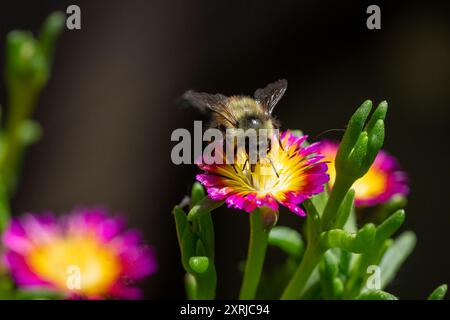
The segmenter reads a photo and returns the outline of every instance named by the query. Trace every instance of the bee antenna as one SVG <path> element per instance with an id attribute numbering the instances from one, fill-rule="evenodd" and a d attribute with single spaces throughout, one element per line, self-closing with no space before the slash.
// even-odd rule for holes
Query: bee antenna
<path id="1" fill-rule="evenodd" d="M 345 132 L 345 129 L 340 129 L 337 128 L 333 129 L 329 129 L 322 132 L 315 136 L 314 140 L 315 140 L 326 134 L 327 134 L 331 132 Z"/>

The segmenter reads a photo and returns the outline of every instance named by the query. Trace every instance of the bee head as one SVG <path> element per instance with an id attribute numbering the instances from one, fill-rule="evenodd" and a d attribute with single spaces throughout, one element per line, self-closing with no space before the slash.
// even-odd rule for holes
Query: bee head
<path id="1" fill-rule="evenodd" d="M 265 114 L 264 110 L 260 104 L 252 98 L 243 96 L 232 96 L 229 100 L 227 105 L 228 109 L 232 111 L 234 118 L 237 120 L 236 127 L 246 130 L 249 129 L 270 129 L 273 127 L 271 123 L 271 118 L 269 115 Z"/>
<path id="2" fill-rule="evenodd" d="M 259 117 L 250 115 L 244 119 L 245 123 L 244 127 L 248 128 L 257 129 L 261 128 L 263 123 Z"/>

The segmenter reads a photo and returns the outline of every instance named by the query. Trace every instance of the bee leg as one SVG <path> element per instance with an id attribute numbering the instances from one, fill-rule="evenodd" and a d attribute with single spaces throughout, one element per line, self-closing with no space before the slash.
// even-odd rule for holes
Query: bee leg
<path id="1" fill-rule="evenodd" d="M 252 184 L 254 183 L 253 176 L 253 172 L 254 174 L 255 170 L 256 164 L 251 164 L 250 162 L 250 171 L 252 174 L 250 174 L 250 179 Z"/>
<path id="2" fill-rule="evenodd" d="M 273 169 L 277 177 L 278 179 L 279 177 L 279 175 L 276 169 L 272 160 L 273 159 L 267 158 L 270 162 Z"/>
<path id="3" fill-rule="evenodd" d="M 238 172 L 235 166 L 235 163 L 237 163 L 237 146 L 233 143 L 234 144 L 233 149 L 233 155 L 234 157 L 232 166 L 236 174 L 238 174 Z"/>
<path id="4" fill-rule="evenodd" d="M 277 136 L 279 145 L 283 152 L 284 151 L 285 151 L 282 144 L 280 135 Z"/>

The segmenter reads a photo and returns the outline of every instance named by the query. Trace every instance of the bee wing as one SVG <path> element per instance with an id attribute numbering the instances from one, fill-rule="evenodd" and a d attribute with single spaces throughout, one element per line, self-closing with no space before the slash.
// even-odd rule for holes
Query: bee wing
<path id="1" fill-rule="evenodd" d="M 227 107 L 228 97 L 221 94 L 211 94 L 199 92 L 192 91 L 188 91 L 183 94 L 182 99 L 189 102 L 193 106 L 197 108 L 202 111 L 209 110 L 219 114 L 226 119 L 232 124 L 236 125 L 237 121 L 233 115 Z"/>
<path id="2" fill-rule="evenodd" d="M 265 112 L 270 115 L 272 112 L 275 106 L 283 96 L 287 88 L 287 80 L 282 79 L 277 81 L 266 86 L 265 88 L 257 89 L 254 94 L 255 100 L 259 103 L 265 108 Z"/>
<path id="3" fill-rule="evenodd" d="M 221 94 L 211 94 L 199 92 L 192 91 L 188 91 L 183 94 L 182 99 L 188 102 L 193 106 L 197 108 L 202 111 L 208 110 L 215 111 L 219 108 L 225 106 L 228 98 Z"/>

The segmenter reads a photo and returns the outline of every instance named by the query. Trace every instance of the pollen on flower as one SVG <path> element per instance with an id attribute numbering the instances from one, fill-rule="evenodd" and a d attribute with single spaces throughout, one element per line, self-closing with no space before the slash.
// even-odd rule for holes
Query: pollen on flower
<path id="1" fill-rule="evenodd" d="M 143 245 L 140 235 L 136 231 L 124 229 L 123 223 L 120 219 L 108 217 L 105 211 L 101 209 L 81 209 L 58 219 L 50 214 L 29 214 L 12 221 L 2 237 L 5 247 L 4 260 L 18 286 L 24 289 L 32 289 L 36 287 L 46 287 L 61 293 L 68 297 L 97 298 L 113 297 L 134 299 L 140 297 L 140 290 L 130 285 L 131 282 L 138 280 L 156 271 L 156 260 L 152 249 Z"/>
<path id="2" fill-rule="evenodd" d="M 265 158 L 260 159 L 252 167 L 245 161 L 246 155 L 244 151 L 237 155 L 237 160 L 234 164 L 227 163 L 206 165 L 201 163 L 199 167 L 205 172 L 197 175 L 197 180 L 205 186 L 210 197 L 215 200 L 224 200 L 228 206 L 250 212 L 259 207 L 265 206 L 275 211 L 279 210 L 279 204 L 283 205 L 296 214 L 304 216 L 304 211 L 297 205 L 314 195 L 324 191 L 324 186 L 329 180 L 326 163 L 321 160 L 325 157 L 318 153 L 320 143 L 314 143 L 308 146 L 303 146 L 308 136 L 296 136 L 288 131 L 280 135 L 281 146 L 274 144 Z"/>
<path id="3" fill-rule="evenodd" d="M 409 191 L 408 185 L 408 181 L 406 173 L 400 170 L 399 166 L 395 158 L 384 151 L 380 151 L 366 174 L 355 182 L 352 187 L 355 191 L 355 206 L 370 206 L 385 202 L 397 194 L 407 195 Z M 329 166 L 328 170 L 330 177 L 329 185 L 332 187 L 335 181 L 336 173 L 334 162 L 339 145 L 331 141 L 324 141 L 320 148 L 320 152 L 325 156 Z"/>

